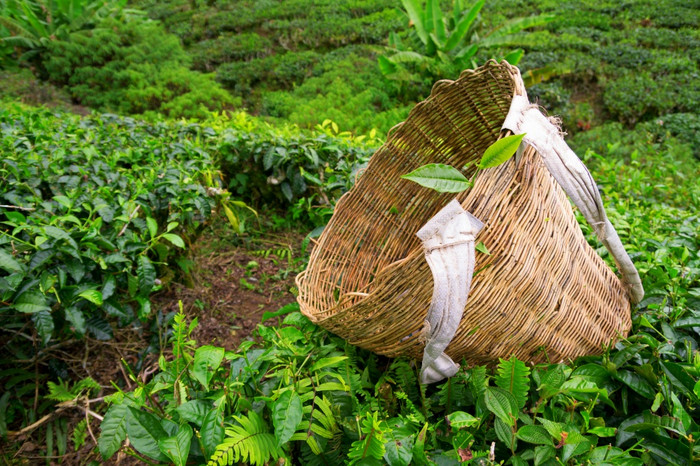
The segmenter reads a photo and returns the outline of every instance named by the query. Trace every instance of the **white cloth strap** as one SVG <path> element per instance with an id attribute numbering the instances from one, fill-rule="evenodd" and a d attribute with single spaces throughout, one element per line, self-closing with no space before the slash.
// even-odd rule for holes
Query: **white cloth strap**
<path id="1" fill-rule="evenodd" d="M 467 300 L 473 274 L 475 259 L 475 237 L 483 226 L 482 222 L 464 210 L 457 200 L 453 200 L 423 226 L 417 233 L 423 244 L 426 260 L 430 267 L 434 282 L 434 289 L 425 327 L 426 342 L 420 375 L 420 383 L 433 383 L 454 375 L 460 367 L 444 352 L 457 331 Z"/>
<path id="2" fill-rule="evenodd" d="M 526 133 L 523 141 L 536 149 L 548 170 L 581 212 L 614 259 L 633 303 L 639 303 L 644 295 L 643 287 L 638 273 L 626 251 L 615 229 L 607 217 L 598 188 L 589 171 L 564 140 L 557 126 L 551 123 L 539 110 L 537 105 L 530 104 L 526 96 L 516 95 L 513 99 L 509 112 L 502 127 L 516 134 Z"/>
<path id="3" fill-rule="evenodd" d="M 456 333 L 466 305 L 474 268 L 475 256 L 475 237 L 483 226 L 482 222 L 462 208 L 458 200 L 453 200 L 423 226 L 417 233 L 423 244 L 425 255 L 433 276 L 434 290 L 425 325 L 426 342 L 420 375 L 420 383 L 434 383 L 454 375 L 460 367 L 444 351 Z M 600 194 L 590 172 L 565 142 L 558 128 L 541 113 L 536 105 L 530 104 L 526 96 L 515 96 L 502 128 L 517 134 L 526 133 L 523 141 L 536 149 L 548 170 L 582 213 L 615 261 L 633 302 L 638 303 L 644 297 L 644 291 L 637 271 L 625 250 L 618 235 L 606 215 Z"/>

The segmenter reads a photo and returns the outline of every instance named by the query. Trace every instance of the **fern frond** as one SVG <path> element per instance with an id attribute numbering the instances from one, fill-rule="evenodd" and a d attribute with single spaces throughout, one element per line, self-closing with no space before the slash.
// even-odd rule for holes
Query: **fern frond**
<path id="1" fill-rule="evenodd" d="M 63 402 L 73 400 L 75 396 L 68 387 L 68 383 L 63 381 L 59 379 L 58 385 L 57 384 L 48 380 L 47 385 L 50 393 L 46 395 L 46 398 L 54 401 Z"/>
<path id="2" fill-rule="evenodd" d="M 445 407 L 448 413 L 452 411 L 455 408 L 472 405 L 474 401 L 468 388 L 468 382 L 465 372 L 461 371 L 454 376 L 448 379 L 445 383 L 440 386 L 439 396 L 440 406 Z"/>
<path id="3" fill-rule="evenodd" d="M 500 359 L 495 380 L 497 386 L 513 394 L 517 402 L 519 410 L 523 408 L 527 401 L 530 384 L 530 370 L 523 361 L 518 360 L 514 355 L 508 360 Z"/>
<path id="4" fill-rule="evenodd" d="M 209 466 L 217 466 L 230 465 L 240 462 L 257 466 L 262 466 L 269 461 L 278 459 L 281 454 L 274 435 L 269 432 L 262 418 L 255 411 L 250 411 L 248 416 L 233 416 L 239 425 L 229 426 L 225 431 L 226 437 L 222 443 L 216 447 L 215 451 L 208 463 Z"/>
<path id="5" fill-rule="evenodd" d="M 421 411 L 417 409 L 413 402 L 411 401 L 406 393 L 398 391 L 394 392 L 394 396 L 398 399 L 403 401 L 405 405 L 405 409 L 401 411 L 404 417 L 412 422 L 419 423 L 425 422 L 425 417 Z"/>
<path id="6" fill-rule="evenodd" d="M 353 443 L 348 453 L 348 457 L 351 461 L 351 465 L 369 458 L 382 459 L 385 453 L 385 446 L 384 431 L 388 428 L 386 423 L 378 421 L 378 412 L 371 413 L 373 414 L 368 413 L 363 420 L 361 429 L 362 437 Z"/>
<path id="7" fill-rule="evenodd" d="M 391 363 L 390 370 L 393 374 L 394 379 L 402 391 L 406 393 L 412 402 L 420 404 L 421 396 L 417 374 L 415 369 L 408 360 L 398 359 Z"/>
<path id="8" fill-rule="evenodd" d="M 486 368 L 483 366 L 476 366 L 471 369 L 470 388 L 475 398 L 478 399 L 482 397 L 488 385 L 488 382 L 486 374 Z"/>

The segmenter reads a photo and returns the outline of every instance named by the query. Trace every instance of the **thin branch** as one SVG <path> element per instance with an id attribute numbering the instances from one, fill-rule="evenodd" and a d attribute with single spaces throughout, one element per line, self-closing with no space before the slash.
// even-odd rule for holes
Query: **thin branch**
<path id="1" fill-rule="evenodd" d="M 17 206 L 13 205 L 6 205 L 0 204 L 0 208 L 15 209 L 25 211 L 35 211 L 36 209 L 34 208 Z"/>
<path id="2" fill-rule="evenodd" d="M 138 212 L 140 208 L 140 204 L 137 204 L 135 208 L 131 213 L 127 221 L 122 228 L 118 234 L 117 237 L 119 237 L 123 235 L 132 219 L 135 217 Z"/>

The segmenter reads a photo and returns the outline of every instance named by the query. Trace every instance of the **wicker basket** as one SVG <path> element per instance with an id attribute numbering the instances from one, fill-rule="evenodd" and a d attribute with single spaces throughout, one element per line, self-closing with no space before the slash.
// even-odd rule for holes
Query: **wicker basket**
<path id="1" fill-rule="evenodd" d="M 509 131 L 501 129 L 515 95 L 525 95 L 518 69 L 505 63 L 490 62 L 482 68 L 464 72 L 457 81 L 441 81 L 435 84 L 430 97 L 412 110 L 407 120 L 391 130 L 386 143 L 375 153 L 354 188 L 339 200 L 332 218 L 312 252 L 308 268 L 297 277 L 301 311 L 313 321 L 356 345 L 393 358 L 402 355 L 420 359 L 425 348 L 425 321 L 433 298 L 434 282 L 417 231 L 456 196 L 438 193 L 401 178 L 405 174 L 428 163 L 444 163 L 459 168 L 469 179 L 486 148 Z M 601 352 L 604 346 L 630 330 L 630 291 L 587 243 L 578 224 L 567 196 L 531 145 L 503 165 L 479 172 L 473 187 L 455 197 L 462 207 L 485 224 L 475 240 L 485 244 L 490 254 L 476 253 L 475 271 L 468 300 L 454 338 L 444 352 L 454 360 L 476 365 L 512 355 L 532 362 L 555 361 Z"/>

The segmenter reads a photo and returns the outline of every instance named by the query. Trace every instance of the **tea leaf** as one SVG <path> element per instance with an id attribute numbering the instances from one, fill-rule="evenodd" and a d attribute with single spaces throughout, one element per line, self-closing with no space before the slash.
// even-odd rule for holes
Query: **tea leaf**
<path id="1" fill-rule="evenodd" d="M 119 449 L 126 438 L 127 432 L 126 428 L 128 411 L 128 406 L 120 404 L 115 404 L 109 408 L 101 424 L 101 433 L 98 442 L 99 451 L 104 460 L 111 458 Z"/>
<path id="2" fill-rule="evenodd" d="M 422 186 L 429 188 L 442 193 L 458 193 L 466 190 L 471 187 L 471 182 L 459 171 L 455 168 L 449 165 L 432 163 L 422 166 L 411 172 L 400 177 L 415 182 Z"/>
<path id="3" fill-rule="evenodd" d="M 526 134 L 521 134 L 508 136 L 500 139 L 486 149 L 478 166 L 481 169 L 485 169 L 495 167 L 502 164 L 512 157 L 516 152 Z"/>
<path id="4" fill-rule="evenodd" d="M 287 390 L 275 401 L 272 407 L 272 419 L 275 430 L 275 436 L 277 441 L 277 445 L 281 446 L 287 443 L 296 430 L 303 417 L 302 404 L 300 397 L 294 390 Z"/>
<path id="5" fill-rule="evenodd" d="M 184 466 L 187 462 L 190 450 L 190 446 L 193 433 L 193 429 L 187 423 L 179 426 L 176 436 L 162 438 L 158 440 L 158 446 L 161 452 L 171 459 L 176 466 Z"/>
<path id="6" fill-rule="evenodd" d="M 207 345 L 198 348 L 195 352 L 193 366 L 190 373 L 197 379 L 207 391 L 209 388 L 209 381 L 210 381 L 214 371 L 218 369 L 224 357 L 225 352 L 224 348 Z"/>

